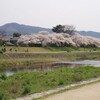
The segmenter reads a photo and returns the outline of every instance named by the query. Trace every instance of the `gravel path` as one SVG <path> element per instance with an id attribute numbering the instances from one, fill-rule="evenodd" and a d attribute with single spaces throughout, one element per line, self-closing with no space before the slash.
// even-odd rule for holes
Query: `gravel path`
<path id="1" fill-rule="evenodd" d="M 79 88 L 73 90 L 67 91 L 63 93 L 57 94 L 49 97 L 45 99 L 42 100 L 100 100 L 100 82 L 97 83 L 89 85 Z"/>

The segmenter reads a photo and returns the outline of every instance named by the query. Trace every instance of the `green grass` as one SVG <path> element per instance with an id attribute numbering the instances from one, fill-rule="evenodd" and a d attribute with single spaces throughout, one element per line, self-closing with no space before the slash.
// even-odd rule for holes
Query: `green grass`
<path id="1" fill-rule="evenodd" d="M 100 68 L 98 67 L 99 68 L 92 67 L 86 66 L 88 67 L 72 68 L 64 68 L 51 71 L 47 72 L 29 72 L 31 73 L 25 72 L 20 72 L 12 76 L 5 78 L 7 79 L 1 78 L 0 79 L 0 94 L 4 94 L 2 95 L 10 99 L 13 98 L 15 98 L 29 94 L 35 93 L 47 90 L 56 88 L 58 87 L 67 85 L 81 81 L 86 80 L 93 78 L 100 77 Z"/>

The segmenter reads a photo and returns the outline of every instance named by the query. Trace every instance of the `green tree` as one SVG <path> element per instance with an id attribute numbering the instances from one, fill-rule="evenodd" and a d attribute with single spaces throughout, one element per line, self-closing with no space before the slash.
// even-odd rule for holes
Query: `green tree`
<path id="1" fill-rule="evenodd" d="M 53 27 L 52 31 L 58 33 L 66 33 L 72 35 L 75 33 L 75 27 L 72 25 L 58 25 L 54 27 Z"/>
<path id="2" fill-rule="evenodd" d="M 0 39 L 0 46 L 4 45 L 4 43 L 5 45 L 7 41 L 5 40 Z"/>
<path id="3" fill-rule="evenodd" d="M 22 35 L 19 33 L 13 33 L 13 37 L 20 37 Z"/>
<path id="4" fill-rule="evenodd" d="M 65 28 L 61 25 L 57 25 L 56 27 L 53 27 L 52 31 L 58 33 L 62 33 L 64 29 Z"/>

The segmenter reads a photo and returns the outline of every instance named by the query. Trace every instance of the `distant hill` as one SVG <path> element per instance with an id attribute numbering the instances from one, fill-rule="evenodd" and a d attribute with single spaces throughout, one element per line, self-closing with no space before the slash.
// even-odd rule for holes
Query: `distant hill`
<path id="1" fill-rule="evenodd" d="M 32 33 L 34 33 L 32 34 L 37 33 L 41 31 L 47 31 L 51 33 L 53 31 L 49 28 L 45 28 L 33 26 L 21 24 L 15 23 L 10 23 L 6 24 L 2 26 L 0 26 L 0 35 L 6 36 L 4 35 L 11 36 L 12 36 L 13 33 L 16 32 L 23 34 L 28 34 Z M 91 36 L 98 38 L 100 38 L 100 33 L 99 32 L 87 31 L 78 31 L 80 34 L 86 36 L 86 35 Z"/>
<path id="2" fill-rule="evenodd" d="M 98 38 L 100 38 L 100 32 L 88 31 L 79 31 L 80 34 L 86 36 L 90 36 Z"/>
<path id="3" fill-rule="evenodd" d="M 7 34 L 8 35 L 12 35 L 14 32 L 18 32 L 22 34 L 36 33 L 38 33 L 40 31 L 45 31 L 52 32 L 51 29 L 47 28 L 44 28 L 32 26 L 26 25 L 15 23 L 10 23 L 6 24 L 0 27 L 0 33 Z"/>

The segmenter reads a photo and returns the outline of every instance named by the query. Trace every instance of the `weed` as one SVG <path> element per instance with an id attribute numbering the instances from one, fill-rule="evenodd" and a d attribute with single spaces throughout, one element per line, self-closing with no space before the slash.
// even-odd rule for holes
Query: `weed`
<path id="1" fill-rule="evenodd" d="M 0 93 L 0 100 L 8 100 L 7 96 L 3 93 Z"/>
<path id="2" fill-rule="evenodd" d="M 0 76 L 0 79 L 5 80 L 7 79 L 7 75 L 4 73 L 3 72 Z"/>
<path id="3" fill-rule="evenodd" d="M 26 85 L 24 88 L 23 94 L 25 94 L 23 95 L 27 94 L 31 92 L 31 90 L 30 86 Z"/>

